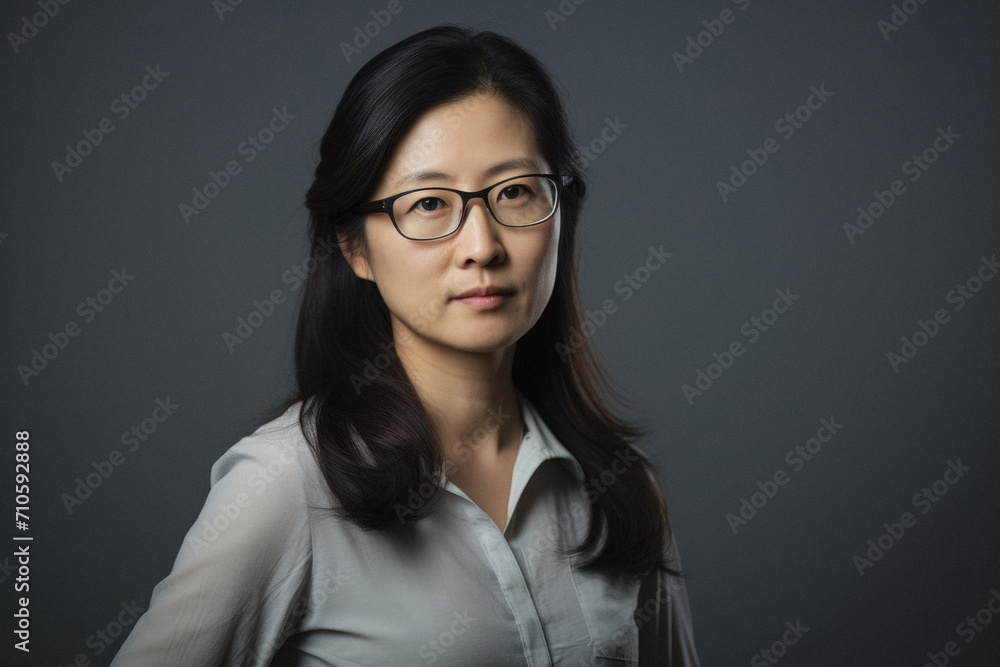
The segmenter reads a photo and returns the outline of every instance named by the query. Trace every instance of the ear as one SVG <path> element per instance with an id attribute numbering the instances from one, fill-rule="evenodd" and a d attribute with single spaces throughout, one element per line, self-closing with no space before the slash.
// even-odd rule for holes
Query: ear
<path id="1" fill-rule="evenodd" d="M 338 231 L 337 236 L 338 244 L 343 254 L 357 277 L 374 282 L 373 273 L 363 248 L 361 240 L 357 237 L 349 239 Z"/>

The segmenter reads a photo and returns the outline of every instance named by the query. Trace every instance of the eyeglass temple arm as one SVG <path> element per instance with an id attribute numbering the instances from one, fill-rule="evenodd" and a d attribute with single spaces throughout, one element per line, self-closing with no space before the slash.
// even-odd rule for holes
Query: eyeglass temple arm
<path id="1" fill-rule="evenodd" d="M 354 214 L 369 213 L 384 212 L 388 212 L 388 203 L 386 199 L 376 201 L 358 205 L 350 209 L 347 213 Z"/>

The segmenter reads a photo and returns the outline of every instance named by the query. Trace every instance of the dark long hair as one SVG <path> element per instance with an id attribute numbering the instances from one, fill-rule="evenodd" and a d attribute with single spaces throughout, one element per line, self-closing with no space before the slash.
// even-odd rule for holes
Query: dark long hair
<path id="1" fill-rule="evenodd" d="M 521 110 L 532 123 L 541 153 L 555 173 L 574 176 L 562 194 L 557 276 L 552 295 L 538 322 L 516 344 L 512 373 L 513 384 L 528 398 L 557 438 L 578 460 L 587 476 L 592 510 L 587 538 L 570 552 L 583 557 L 582 569 L 610 568 L 639 577 L 657 568 L 679 575 L 663 555 L 671 537 L 666 505 L 656 483 L 654 463 L 630 444 L 644 434 L 643 428 L 618 418 L 605 404 L 608 397 L 620 402 L 587 337 L 580 333 L 583 322 L 577 263 L 576 228 L 585 189 L 558 94 L 542 63 L 510 40 L 493 32 L 477 32 L 454 26 L 440 26 L 413 35 L 376 55 L 358 71 L 348 86 L 323 137 L 314 181 L 306 194 L 312 248 L 317 252 L 340 237 L 365 249 L 364 218 L 346 212 L 369 199 L 386 169 L 393 150 L 416 120 L 431 109 L 481 93 L 497 94 Z M 317 263 L 305 282 L 298 318 L 295 353 L 297 390 L 270 413 L 270 419 L 302 400 L 299 419 L 338 506 L 332 509 L 341 517 L 369 530 L 385 530 L 427 515 L 444 490 L 435 483 L 442 465 L 441 444 L 421 401 L 393 349 L 389 312 L 374 283 L 355 276 L 343 253 L 335 246 L 330 257 Z M 622 458 L 633 462 L 608 485 L 599 482 L 614 466 Z M 411 502 L 418 488 L 426 502 Z"/>

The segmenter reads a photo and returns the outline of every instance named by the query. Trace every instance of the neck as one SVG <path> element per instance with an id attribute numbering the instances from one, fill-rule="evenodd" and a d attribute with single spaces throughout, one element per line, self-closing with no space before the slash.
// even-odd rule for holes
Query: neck
<path id="1" fill-rule="evenodd" d="M 486 352 L 470 352 L 435 345 L 429 341 L 411 336 L 396 336 L 396 352 L 428 413 L 442 445 L 442 456 L 452 470 L 481 463 L 488 464 L 495 461 L 520 443 L 523 424 L 511 375 L 515 344 L 501 350 Z"/>

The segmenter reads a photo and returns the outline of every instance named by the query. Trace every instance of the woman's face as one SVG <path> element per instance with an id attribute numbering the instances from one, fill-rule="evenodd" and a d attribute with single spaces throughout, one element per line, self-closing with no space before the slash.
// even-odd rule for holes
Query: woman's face
<path id="1" fill-rule="evenodd" d="M 364 226 L 369 250 L 367 259 L 361 251 L 350 259 L 356 275 L 375 282 L 391 314 L 395 343 L 409 346 L 410 340 L 465 351 L 486 352 L 506 349 L 536 324 L 552 293 L 556 275 L 560 220 L 559 210 L 547 221 L 534 226 L 513 228 L 500 225 L 487 210 L 482 199 L 470 200 L 461 228 L 449 236 L 435 240 L 414 241 L 399 235 L 387 214 L 370 214 Z M 504 179 L 529 173 L 551 173 L 540 153 L 532 125 L 525 114 L 495 94 L 478 94 L 433 109 L 420 118 L 398 145 L 372 199 L 379 199 L 416 188 L 443 187 L 475 192 Z M 469 289 L 494 285 L 513 292 L 496 306 L 455 298 Z M 434 202 L 423 204 L 433 209 Z"/>

